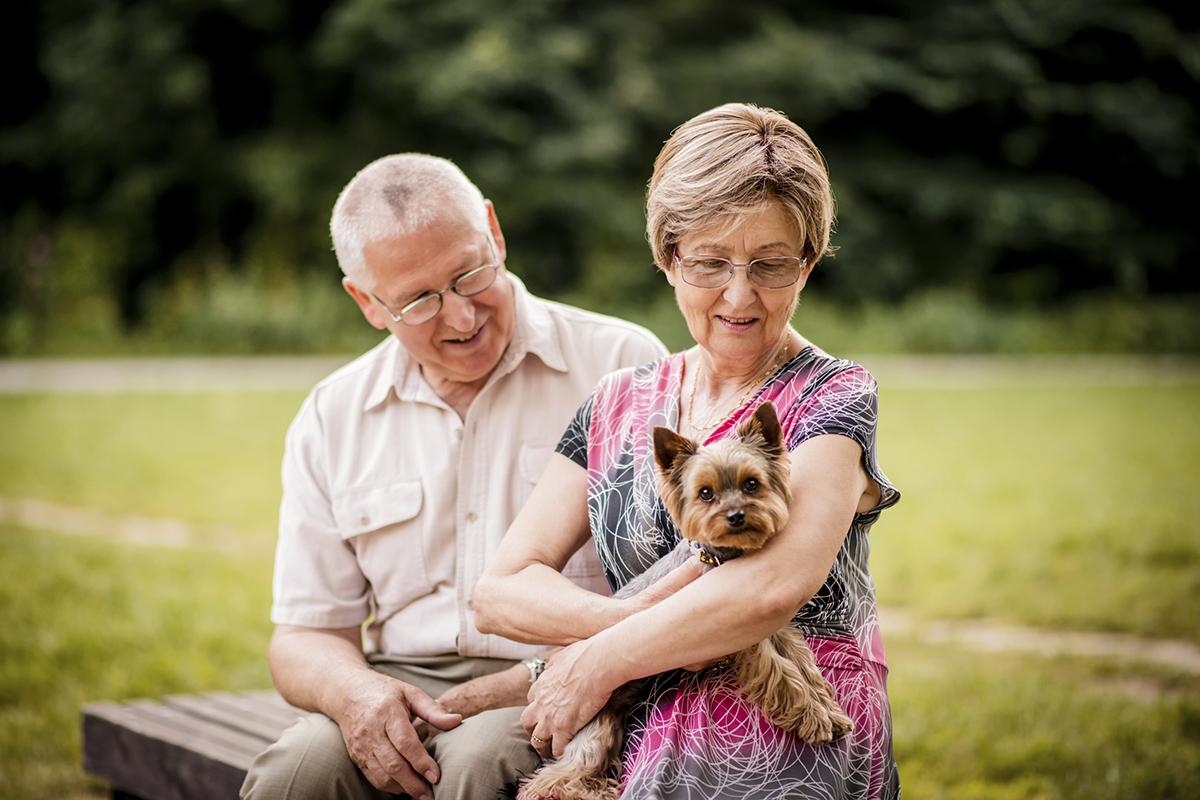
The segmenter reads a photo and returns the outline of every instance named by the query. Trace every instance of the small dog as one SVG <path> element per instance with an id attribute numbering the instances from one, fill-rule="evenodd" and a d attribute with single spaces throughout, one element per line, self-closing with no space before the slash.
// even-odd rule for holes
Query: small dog
<path id="1" fill-rule="evenodd" d="M 736 439 L 723 440 L 704 447 L 662 426 L 653 431 L 661 497 L 684 538 L 677 547 L 616 593 L 619 598 L 634 595 L 693 555 L 692 548 L 699 546 L 701 560 L 710 567 L 761 547 L 786 523 L 790 499 L 788 457 L 774 405 L 767 401 L 758 407 L 753 416 L 738 427 Z M 822 744 L 849 731 L 852 725 L 817 666 L 802 633 L 787 625 L 763 641 L 727 658 L 741 691 L 772 723 L 813 744 Z M 638 680 L 621 688 L 567 746 L 561 759 L 542 766 L 520 789 L 517 800 L 616 800 L 619 795 L 624 715 L 642 682 Z"/>

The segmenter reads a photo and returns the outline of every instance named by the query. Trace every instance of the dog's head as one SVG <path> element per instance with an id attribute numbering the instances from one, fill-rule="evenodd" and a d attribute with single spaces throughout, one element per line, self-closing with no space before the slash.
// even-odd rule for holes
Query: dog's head
<path id="1" fill-rule="evenodd" d="M 761 548 L 786 522 L 790 498 L 788 454 L 783 446 L 781 429 L 774 406 L 768 401 L 758 407 L 752 417 L 738 426 L 736 438 L 719 441 L 705 447 L 664 427 L 656 427 L 653 432 L 661 495 L 669 513 L 686 538 L 712 547 L 749 551 Z"/>

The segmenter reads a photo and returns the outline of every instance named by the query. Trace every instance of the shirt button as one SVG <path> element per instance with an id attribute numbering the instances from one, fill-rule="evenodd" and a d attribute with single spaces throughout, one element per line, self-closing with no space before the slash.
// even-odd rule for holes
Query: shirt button
<path id="1" fill-rule="evenodd" d="M 469 512 L 466 516 L 466 520 L 472 523 L 476 521 L 478 517 L 475 512 Z"/>
<path id="2" fill-rule="evenodd" d="M 464 435 L 462 427 L 455 430 L 455 435 L 458 440 L 462 440 Z"/>
<path id="3" fill-rule="evenodd" d="M 359 520 L 359 524 L 365 526 L 370 524 L 370 517 L 366 514 L 361 515 Z"/>

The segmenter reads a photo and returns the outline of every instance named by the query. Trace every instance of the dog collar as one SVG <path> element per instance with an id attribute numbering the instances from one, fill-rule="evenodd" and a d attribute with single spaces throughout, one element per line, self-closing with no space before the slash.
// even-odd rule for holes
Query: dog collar
<path id="1" fill-rule="evenodd" d="M 706 549 L 703 545 L 693 540 L 688 540 L 689 546 L 703 564 L 714 567 L 719 566 L 722 562 L 716 553 Z"/>

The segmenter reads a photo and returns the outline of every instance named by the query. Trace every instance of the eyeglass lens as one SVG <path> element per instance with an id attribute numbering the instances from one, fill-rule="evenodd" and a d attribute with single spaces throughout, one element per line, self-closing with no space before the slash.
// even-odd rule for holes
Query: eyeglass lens
<path id="1" fill-rule="evenodd" d="M 796 257 L 774 257 L 753 260 L 744 266 L 750 281 L 765 288 L 780 288 L 792 285 L 799 277 L 804 261 Z M 714 288 L 725 284 L 731 280 L 734 270 L 738 266 L 724 258 L 697 258 L 689 257 L 681 260 L 683 275 L 688 282 L 703 288 Z"/>
<path id="2" fill-rule="evenodd" d="M 485 265 L 470 271 L 459 277 L 448 289 L 465 298 L 483 292 L 494 282 L 497 273 L 498 265 Z M 417 325 L 432 319 L 440 310 L 442 303 L 442 292 L 425 295 L 402 309 L 401 314 L 403 321 L 411 325 Z"/>

